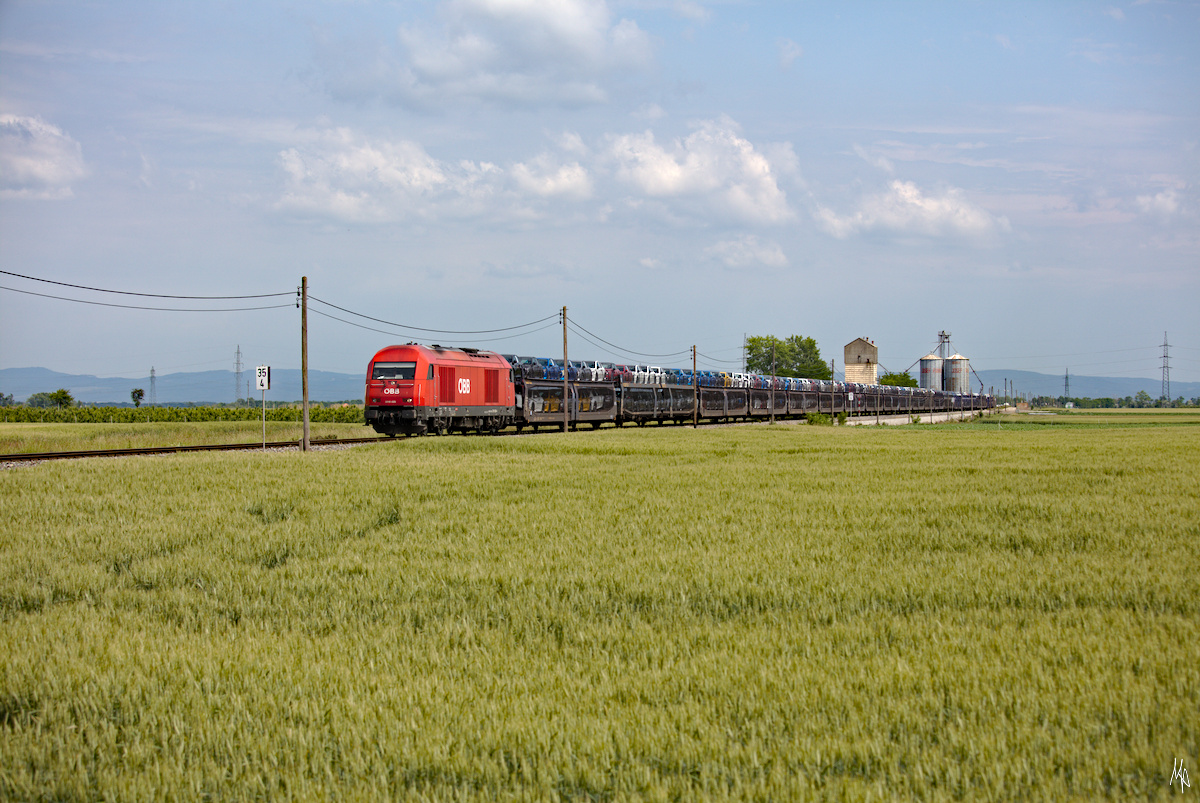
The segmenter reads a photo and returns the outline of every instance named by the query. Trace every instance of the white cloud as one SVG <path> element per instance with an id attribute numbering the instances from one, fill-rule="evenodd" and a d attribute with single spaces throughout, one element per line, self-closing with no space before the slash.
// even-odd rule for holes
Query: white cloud
<path id="1" fill-rule="evenodd" d="M 72 197 L 71 183 L 82 178 L 87 174 L 80 144 L 59 128 L 36 117 L 26 117 L 6 114 L 0 116 L 0 198 L 60 199 Z"/>
<path id="2" fill-rule="evenodd" d="M 982 237 L 1009 230 L 1010 226 L 1006 218 L 997 218 L 966 200 L 959 189 L 952 188 L 937 197 L 925 195 L 915 184 L 896 180 L 891 183 L 888 191 L 864 199 L 855 213 L 847 216 L 839 216 L 827 208 L 819 207 L 816 217 L 819 223 L 833 236 L 843 238 L 859 232 L 877 230 L 885 230 L 903 234 L 915 234 L 931 236 L 955 236 Z"/>
<path id="3" fill-rule="evenodd" d="M 788 260 L 781 247 L 776 242 L 760 242 L 755 235 L 744 235 L 736 239 L 721 241 L 707 249 L 708 254 L 722 261 L 727 266 L 733 268 L 742 268 L 760 264 L 777 268 L 787 266 Z"/>
<path id="4" fill-rule="evenodd" d="M 437 159 L 418 142 L 367 138 L 346 128 L 295 131 L 277 154 L 283 187 L 275 205 L 280 210 L 350 221 L 382 222 L 416 218 L 427 220 L 461 217 L 531 220 L 537 218 L 578 221 L 580 214 L 604 223 L 618 206 L 642 218 L 649 214 L 678 223 L 739 220 L 756 224 L 776 224 L 795 217 L 775 177 L 781 172 L 799 178 L 796 156 L 788 143 L 767 146 L 770 158 L 739 134 L 733 121 L 726 119 L 701 123 L 689 136 L 660 145 L 651 130 L 638 134 L 609 134 L 590 144 L 573 131 L 550 137 L 551 146 L 539 154 L 504 165 L 466 159 L 454 163 Z"/>
<path id="5" fill-rule="evenodd" d="M 356 53 L 349 45 L 327 49 L 326 58 L 331 89 L 339 95 L 383 97 L 407 105 L 440 105 L 452 100 L 479 100 L 530 106 L 549 104 L 584 105 L 607 101 L 606 78 L 623 71 L 644 69 L 653 60 L 650 39 L 632 19 L 614 19 L 605 0 L 447 0 L 439 5 L 440 25 L 406 26 L 397 31 L 402 53 L 394 53 L 385 46 L 369 54 Z"/>
<path id="6" fill-rule="evenodd" d="M 710 11 L 706 8 L 698 3 L 687 0 L 676 0 L 671 5 L 672 10 L 677 16 L 697 22 L 707 22 L 711 15 Z"/>
<path id="7" fill-rule="evenodd" d="M 706 23 L 711 17 L 711 11 L 700 3 L 693 0 L 622 0 L 620 5 L 644 10 L 656 10 L 665 9 L 677 17 L 700 23 Z"/>
<path id="8" fill-rule="evenodd" d="M 1103 13 L 1115 20 L 1121 22 L 1125 20 L 1125 14 L 1120 8 L 1114 7 L 1110 7 L 1103 12 Z"/>
<path id="9" fill-rule="evenodd" d="M 124 52 L 96 49 L 85 49 L 62 47 L 53 47 L 31 42 L 7 41 L 0 43 L 0 52 L 23 57 L 35 58 L 51 61 L 93 61 L 112 64 L 136 64 L 149 61 L 147 57 Z"/>
<path id="10" fill-rule="evenodd" d="M 652 121 L 659 120 L 666 116 L 666 112 L 657 104 L 651 103 L 641 105 L 632 116 L 642 119 Z"/>
<path id="11" fill-rule="evenodd" d="M 467 198 L 487 191 L 488 179 L 499 170 L 492 165 L 462 162 L 453 171 L 428 154 L 419 144 L 407 141 L 389 142 L 361 141 L 348 129 L 337 129 L 324 134 L 303 148 L 290 148 L 279 153 L 280 164 L 286 176 L 286 190 L 277 204 L 278 208 L 359 222 L 382 221 L 410 214 L 427 214 L 433 202 Z"/>
<path id="12" fill-rule="evenodd" d="M 795 61 L 803 56 L 803 50 L 798 44 L 789 39 L 782 38 L 777 41 L 777 47 L 779 51 L 780 66 L 786 69 Z"/>
<path id="13" fill-rule="evenodd" d="M 870 153 L 860 145 L 856 144 L 853 147 L 855 154 L 868 163 L 885 172 L 890 174 L 894 172 L 894 167 L 891 161 L 884 156 Z"/>
<path id="14" fill-rule="evenodd" d="M 146 188 L 153 188 L 158 171 L 157 164 L 144 153 L 140 156 L 142 166 L 138 180 L 141 185 Z"/>
<path id="15" fill-rule="evenodd" d="M 1168 190 L 1151 195 L 1137 196 L 1136 202 L 1141 213 L 1163 217 L 1169 217 L 1174 215 L 1178 212 L 1180 207 L 1178 195 L 1175 190 Z"/>
<path id="16" fill-rule="evenodd" d="M 558 137 L 556 143 L 560 149 L 565 152 L 581 156 L 585 156 L 589 153 L 589 149 L 579 134 L 575 132 L 565 132 Z"/>
<path id="17" fill-rule="evenodd" d="M 745 220 L 763 223 L 777 223 L 790 218 L 792 214 L 784 192 L 779 188 L 769 160 L 738 133 L 736 124 L 727 118 L 702 123 L 693 133 L 666 146 L 658 144 L 652 132 L 611 136 L 609 154 L 617 164 L 617 177 L 650 197 L 702 199 L 718 210 Z"/>
<path id="18" fill-rule="evenodd" d="M 1007 50 L 1012 50 L 1013 46 L 1009 37 L 1003 34 L 996 34 L 993 38 L 1001 47 Z"/>
<path id="19" fill-rule="evenodd" d="M 561 165 L 556 165 L 552 156 L 544 154 L 527 163 L 517 163 L 512 170 L 512 175 L 517 184 L 527 191 L 543 197 L 556 196 L 564 196 L 577 199 L 585 199 L 592 195 L 592 182 L 587 170 L 577 162 Z"/>
<path id="20" fill-rule="evenodd" d="M 1079 39 L 1070 55 L 1082 57 L 1096 64 L 1116 63 L 1125 64 L 1140 60 L 1132 55 L 1127 46 L 1116 43 L 1106 42 L 1098 42 L 1088 39 Z"/>
<path id="21" fill-rule="evenodd" d="M 1056 177 L 1069 177 L 1078 175 L 1082 170 L 1067 161 L 1044 161 L 1012 158 L 1016 155 L 1024 156 L 1027 151 L 1010 149 L 981 142 L 934 143 L 919 143 L 891 140 L 881 140 L 873 144 L 869 151 L 855 145 L 855 153 L 865 160 L 888 172 L 893 172 L 894 162 L 926 162 L 1003 170 L 1011 173 L 1030 172 L 1040 172 Z M 1026 137 L 1015 141 L 1033 141 Z M 1004 156 L 993 156 L 988 153 L 998 153 Z"/>
<path id="22" fill-rule="evenodd" d="M 296 135 L 303 144 L 281 150 L 278 158 L 285 187 L 275 206 L 280 210 L 352 222 L 375 223 L 414 218 L 429 219 L 477 217 L 530 219 L 539 215 L 529 205 L 551 199 L 582 201 L 593 195 L 592 177 L 587 168 L 576 159 L 562 160 L 547 152 L 506 169 L 484 161 L 461 160 L 453 164 L 431 156 L 420 143 L 409 141 L 368 140 L 345 128 L 316 132 L 300 132 Z M 576 136 L 567 135 L 565 143 L 586 150 Z"/>

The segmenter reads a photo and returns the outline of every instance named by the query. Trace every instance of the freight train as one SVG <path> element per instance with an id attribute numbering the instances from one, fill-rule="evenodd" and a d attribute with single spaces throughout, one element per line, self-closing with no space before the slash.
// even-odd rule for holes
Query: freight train
<path id="1" fill-rule="evenodd" d="M 561 428 L 566 417 L 569 427 L 684 422 L 697 418 L 712 422 L 807 416 L 813 413 L 863 415 L 979 410 L 995 406 L 993 396 L 739 373 L 657 368 L 653 366 L 574 361 L 504 355 L 478 349 L 410 344 L 385 347 L 375 354 L 366 368 L 365 421 L 379 433 L 390 436 L 467 432 L 496 433 L 507 428 Z"/>

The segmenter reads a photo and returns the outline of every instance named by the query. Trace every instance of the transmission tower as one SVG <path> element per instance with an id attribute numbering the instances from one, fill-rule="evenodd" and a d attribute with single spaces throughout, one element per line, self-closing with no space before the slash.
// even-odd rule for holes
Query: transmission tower
<path id="1" fill-rule="evenodd" d="M 150 389 L 149 394 L 150 398 L 149 402 L 151 407 L 156 406 L 156 377 L 155 368 L 152 366 L 150 373 Z"/>
<path id="2" fill-rule="evenodd" d="M 235 405 L 240 401 L 240 395 L 242 387 L 242 373 L 243 369 L 242 354 L 238 344 L 235 357 Z"/>
<path id="3" fill-rule="evenodd" d="M 1064 396 L 1068 399 L 1070 398 L 1069 375 L 1069 368 L 1065 370 L 1064 379 Z"/>
<path id="4" fill-rule="evenodd" d="M 1170 403 L 1169 357 L 1169 344 L 1167 336 L 1167 332 L 1164 332 L 1163 354 L 1162 357 L 1162 397 L 1166 402 Z"/>

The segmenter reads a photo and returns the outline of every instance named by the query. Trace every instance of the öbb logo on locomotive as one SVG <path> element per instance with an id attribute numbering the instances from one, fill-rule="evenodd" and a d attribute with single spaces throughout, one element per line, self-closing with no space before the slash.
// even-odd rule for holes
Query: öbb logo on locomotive
<path id="1" fill-rule="evenodd" d="M 470 394 L 471 384 L 469 378 L 458 378 L 458 393 L 465 395 Z"/>
<path id="2" fill-rule="evenodd" d="M 401 393 L 401 390 L 398 388 L 389 387 L 385 387 L 382 392 L 386 395 L 392 394 L 397 395 Z"/>

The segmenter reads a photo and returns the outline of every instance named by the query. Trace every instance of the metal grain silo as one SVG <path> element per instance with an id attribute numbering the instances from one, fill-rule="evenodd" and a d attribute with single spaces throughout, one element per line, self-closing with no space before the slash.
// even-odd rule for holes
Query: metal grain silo
<path id="1" fill-rule="evenodd" d="M 941 357 L 932 353 L 919 359 L 919 388 L 942 391 L 943 373 L 943 361 Z"/>
<path id="2" fill-rule="evenodd" d="M 969 360 L 960 354 L 956 353 L 943 361 L 942 371 L 944 391 L 965 394 L 970 392 L 970 377 Z"/>

